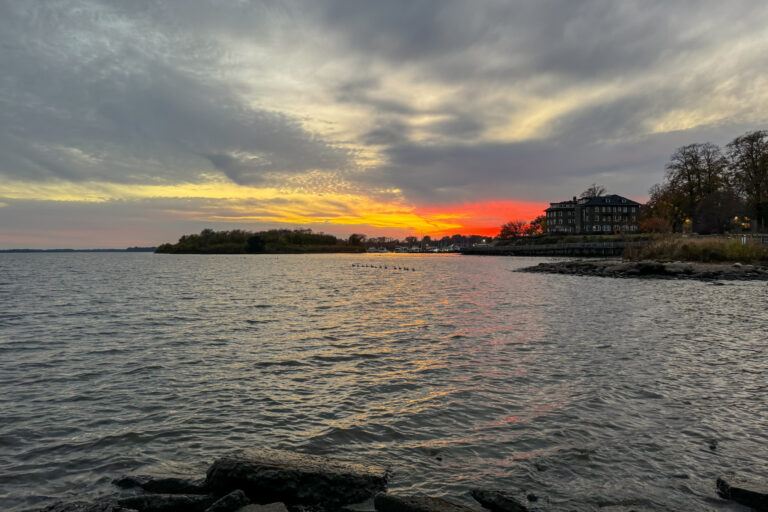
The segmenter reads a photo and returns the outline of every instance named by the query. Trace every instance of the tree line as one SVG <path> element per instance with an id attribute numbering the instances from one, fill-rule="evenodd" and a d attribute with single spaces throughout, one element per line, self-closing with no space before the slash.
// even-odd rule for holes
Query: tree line
<path id="1" fill-rule="evenodd" d="M 768 221 L 768 130 L 756 130 L 735 138 L 723 148 L 709 142 L 691 144 L 677 148 L 666 165 L 665 181 L 655 185 L 649 190 L 650 201 L 641 208 L 640 230 L 650 232 L 679 232 L 688 229 L 701 234 L 709 234 L 745 230 L 764 230 Z"/>
<path id="2" fill-rule="evenodd" d="M 209 229 L 204 229 L 198 234 L 183 235 L 176 244 L 166 243 L 161 245 L 157 248 L 156 253 L 192 253 L 215 254 L 263 253 L 322 252 L 358 252 L 360 248 L 338 239 L 332 235 L 321 233 L 313 233 L 311 229 L 298 229 L 294 230 L 282 229 L 254 232 L 244 230 L 216 231 Z"/>
<path id="3" fill-rule="evenodd" d="M 346 239 L 323 233 L 313 233 L 311 229 L 274 229 L 266 231 L 254 232 L 243 230 L 215 231 L 211 229 L 204 229 L 198 234 L 183 235 L 176 243 L 165 243 L 157 247 L 156 253 L 189 254 L 224 254 L 269 253 L 361 252 L 370 247 L 384 248 L 392 250 L 398 247 L 417 247 L 421 249 L 459 247 L 467 247 L 486 241 L 489 237 L 478 235 L 462 235 L 444 236 L 440 238 L 408 236 L 402 240 L 390 237 L 371 237 L 358 233 L 352 234 Z"/>

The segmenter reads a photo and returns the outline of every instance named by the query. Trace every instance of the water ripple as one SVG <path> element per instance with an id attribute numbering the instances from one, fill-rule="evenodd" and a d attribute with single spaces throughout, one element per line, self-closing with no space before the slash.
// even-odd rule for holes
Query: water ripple
<path id="1" fill-rule="evenodd" d="M 80 499 L 111 492 L 110 479 L 124 472 L 202 473 L 212 458 L 227 450 L 247 446 L 271 446 L 380 462 L 395 469 L 391 489 L 447 496 L 469 503 L 468 489 L 479 486 L 527 489 L 548 498 L 554 509 L 591 510 L 609 506 L 680 510 L 734 509 L 714 495 L 714 477 L 728 470 L 755 477 L 768 477 L 768 413 L 764 333 L 768 331 L 766 287 L 744 282 L 721 287 L 691 282 L 596 279 L 511 272 L 539 260 L 428 255 L 347 255 L 206 257 L 135 254 L 0 254 L 2 305 L 0 312 L 0 505 L 11 512 L 41 506 L 57 499 Z M 393 272 L 383 266 L 416 267 L 420 272 Z"/>

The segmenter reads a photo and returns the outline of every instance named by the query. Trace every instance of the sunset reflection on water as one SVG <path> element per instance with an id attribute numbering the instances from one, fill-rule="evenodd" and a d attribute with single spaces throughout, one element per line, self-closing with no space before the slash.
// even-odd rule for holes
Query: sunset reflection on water
<path id="1" fill-rule="evenodd" d="M 25 482 L 6 481 L 14 508 L 20 508 L 30 481 L 48 496 L 92 495 L 110 489 L 103 474 L 189 466 L 200 467 L 228 449 L 258 446 L 289 448 L 392 466 L 391 490 L 448 496 L 468 502 L 471 487 L 531 488 L 557 503 L 574 501 L 589 510 L 606 486 L 619 488 L 635 502 L 686 510 L 693 499 L 700 510 L 719 507 L 712 499 L 715 474 L 737 467 L 765 473 L 766 448 L 764 391 L 754 377 L 765 370 L 756 355 L 768 326 L 766 311 L 738 306 L 765 302 L 765 290 L 751 282 L 717 286 L 696 282 L 624 280 L 518 273 L 513 270 L 539 260 L 448 255 L 186 256 L 81 254 L 77 255 L 5 255 L 0 261 L 6 298 L 0 342 L 5 410 L 3 474 L 27 474 Z M 687 474 L 685 490 L 669 475 Z M 720 440 L 718 452 L 707 448 L 712 438 Z M 732 339 L 733 325 L 740 325 L 738 343 Z"/>

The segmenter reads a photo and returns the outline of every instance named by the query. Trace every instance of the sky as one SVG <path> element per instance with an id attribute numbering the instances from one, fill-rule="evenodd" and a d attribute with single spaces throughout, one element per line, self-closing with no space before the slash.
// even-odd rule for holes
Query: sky
<path id="1" fill-rule="evenodd" d="M 504 221 L 534 219 L 552 201 L 566 200 L 598 182 L 612 192 L 643 202 L 651 185 L 663 181 L 665 163 L 677 147 L 694 142 L 725 144 L 744 132 L 768 127 L 768 4 L 763 0 L 622 0 L 457 1 L 449 0 L 318 0 L 306 1 L 99 0 L 0 1 L 0 248 L 119 247 L 156 245 L 204 229 L 308 228 L 341 236 L 357 233 L 378 236 L 496 234 Z"/>

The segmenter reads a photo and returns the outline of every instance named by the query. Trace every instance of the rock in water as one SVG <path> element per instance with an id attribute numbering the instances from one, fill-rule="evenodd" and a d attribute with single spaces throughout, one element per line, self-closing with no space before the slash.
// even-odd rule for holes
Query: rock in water
<path id="1" fill-rule="evenodd" d="M 207 472 L 206 486 L 221 495 L 240 488 L 256 503 L 283 502 L 287 504 L 313 504 L 331 507 L 363 501 L 386 488 L 388 475 L 386 469 L 378 466 L 346 463 L 324 457 L 278 450 L 251 450 L 226 456 L 215 461 Z"/>
<path id="2" fill-rule="evenodd" d="M 735 479 L 732 477 L 719 477 L 716 482 L 718 493 L 721 497 L 731 500 L 759 511 L 768 511 L 768 484 L 764 483 L 762 485 L 756 482 Z"/>
<path id="3" fill-rule="evenodd" d="M 248 505 L 251 503 L 250 499 L 246 496 L 244 492 L 240 490 L 236 490 L 219 499 L 210 506 L 205 512 L 235 512 Z"/>
<path id="4" fill-rule="evenodd" d="M 122 488 L 133 488 L 138 487 L 148 492 L 168 494 L 207 494 L 207 490 L 204 486 L 204 479 L 196 479 L 174 478 L 170 477 L 162 478 L 143 475 L 128 475 L 112 481 L 114 484 Z"/>
<path id="5" fill-rule="evenodd" d="M 492 512 L 527 512 L 528 508 L 517 501 L 515 497 L 510 494 L 503 491 L 495 490 L 489 490 L 475 489 L 470 492 L 474 499 L 478 501 L 482 506 L 488 509 Z"/>
<path id="6" fill-rule="evenodd" d="M 237 512 L 289 512 L 287 508 L 284 503 L 279 502 L 263 505 L 257 505 L 255 504 L 249 505 L 238 510 Z"/>
<path id="7" fill-rule="evenodd" d="M 129 497 L 118 500 L 118 504 L 123 507 L 135 509 L 141 512 L 203 512 L 215 502 L 217 498 L 213 496 L 166 494 L 149 494 Z"/>
<path id="8" fill-rule="evenodd" d="M 378 494 L 373 501 L 377 512 L 478 512 L 477 510 L 463 505 L 457 504 L 441 498 L 422 496 L 400 496 L 388 494 Z"/>
<path id="9" fill-rule="evenodd" d="M 67 503 L 58 502 L 48 506 L 40 512 L 139 512 L 134 509 L 122 507 L 112 502 L 94 503 L 77 502 Z"/>

